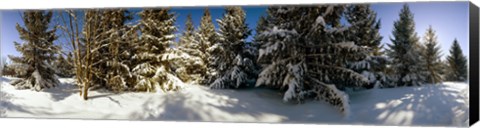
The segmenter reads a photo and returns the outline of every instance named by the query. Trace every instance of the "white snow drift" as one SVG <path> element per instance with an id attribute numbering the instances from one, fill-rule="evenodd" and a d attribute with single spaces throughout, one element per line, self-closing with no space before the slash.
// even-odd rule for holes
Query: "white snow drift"
<path id="1" fill-rule="evenodd" d="M 306 102 L 305 104 L 290 104 L 282 101 L 282 94 L 276 91 L 262 88 L 233 90 L 211 90 L 204 86 L 190 85 L 180 92 L 162 93 L 136 93 L 132 92 L 116 94 L 100 90 L 91 91 L 89 100 L 85 101 L 80 97 L 78 88 L 73 85 L 73 79 L 60 79 L 61 85 L 55 88 L 48 89 L 42 92 L 37 92 L 29 90 L 17 90 L 7 82 L 15 78 L 9 78 L 1 77 L 1 92 L 2 98 L 1 103 L 0 116 L 5 117 L 63 118 L 100 119 L 156 120 L 179 121 L 212 121 L 235 122 L 278 122 L 297 123 L 358 124 L 403 125 L 452 126 L 465 126 L 468 121 L 468 84 L 446 82 L 442 84 L 417 87 L 407 87 L 387 89 L 374 89 L 349 93 L 350 101 L 350 116 L 346 117 L 332 106 L 323 101 Z"/>

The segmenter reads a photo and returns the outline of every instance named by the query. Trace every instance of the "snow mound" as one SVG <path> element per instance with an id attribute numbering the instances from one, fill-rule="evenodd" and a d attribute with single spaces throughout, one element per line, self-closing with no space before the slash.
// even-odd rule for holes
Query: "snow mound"
<path id="1" fill-rule="evenodd" d="M 349 124 L 401 125 L 406 126 L 416 125 L 427 126 L 468 126 L 468 84 L 448 82 L 435 85 L 425 85 L 418 87 L 406 87 L 382 89 L 375 89 L 345 93 L 344 98 L 348 98 L 350 103 L 343 106 L 350 109 L 348 119 L 334 107 L 325 101 L 309 101 L 302 104 L 292 104 L 283 102 L 283 94 L 277 91 L 262 88 L 231 90 L 212 90 L 205 86 L 191 85 L 177 92 L 159 93 L 143 93 L 129 92 L 118 94 L 110 93 L 104 90 L 95 90 L 90 92 L 89 100 L 85 101 L 79 96 L 79 88 L 72 84 L 75 80 L 61 77 L 59 86 L 39 92 L 28 90 L 17 90 L 7 82 L 16 78 L 0 77 L 1 83 L 0 117 L 9 117 L 52 118 L 95 119 L 157 120 L 170 121 L 210 121 L 233 122 L 267 122 Z"/>

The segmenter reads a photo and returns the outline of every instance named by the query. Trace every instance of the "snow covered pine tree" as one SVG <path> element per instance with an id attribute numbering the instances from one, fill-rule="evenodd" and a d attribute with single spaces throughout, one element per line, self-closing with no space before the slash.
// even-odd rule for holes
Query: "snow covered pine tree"
<path id="1" fill-rule="evenodd" d="M 452 46 L 450 50 L 450 54 L 447 58 L 448 66 L 448 72 L 447 79 L 451 81 L 463 81 L 467 80 L 468 67 L 467 66 L 467 59 L 463 54 L 462 50 L 459 44 L 458 43 L 457 39 L 455 39 Z"/>
<path id="2" fill-rule="evenodd" d="M 115 92 L 119 92 L 123 91 L 128 88 L 127 81 L 131 76 L 130 69 L 128 64 L 130 60 L 130 47 L 128 47 L 130 42 L 126 41 L 124 34 L 126 34 L 127 29 L 128 29 L 125 23 L 132 18 L 127 10 L 119 9 L 113 9 L 111 10 L 104 10 L 103 15 L 103 28 L 106 35 L 106 40 L 108 48 L 106 64 L 105 84 L 106 88 Z"/>
<path id="3" fill-rule="evenodd" d="M 11 76 L 15 75 L 15 73 L 12 67 L 12 65 L 7 62 L 7 58 L 2 58 L 2 64 L 1 71 L 0 71 L 2 76 Z"/>
<path id="4" fill-rule="evenodd" d="M 82 45 L 77 44 L 78 48 L 77 50 L 83 50 L 86 52 L 76 52 L 78 57 L 82 57 L 77 59 L 82 59 L 80 65 L 82 66 L 75 68 L 81 68 L 82 72 L 76 71 L 82 74 L 76 74 L 79 85 L 83 87 L 81 95 L 83 94 L 83 98 L 87 101 L 87 93 L 90 88 L 105 88 L 115 92 L 119 92 L 124 90 L 127 87 L 125 79 L 129 78 L 131 75 L 129 68 L 125 61 L 130 60 L 130 51 L 127 49 L 129 45 L 125 40 L 123 36 L 126 31 L 125 21 L 131 18 L 128 14 L 128 11 L 120 9 L 108 10 L 102 10 L 95 9 L 91 10 L 86 10 L 84 19 Z"/>
<path id="5" fill-rule="evenodd" d="M 111 56 L 109 54 L 110 36 L 108 32 L 110 27 L 108 19 L 107 20 L 109 10 L 91 9 L 93 10 L 86 10 L 85 14 L 83 30 L 83 36 L 82 40 L 85 44 L 85 53 L 84 58 L 87 59 L 83 61 L 82 67 L 87 67 L 85 72 L 84 78 L 83 82 L 88 83 L 88 86 L 83 88 L 94 88 L 94 89 L 98 88 L 105 87 L 107 80 L 106 81 L 108 70 L 107 63 Z"/>
<path id="6" fill-rule="evenodd" d="M 209 8 L 204 8 L 204 13 L 201 19 L 200 25 L 197 32 L 195 34 L 196 41 L 200 44 L 199 49 L 203 54 L 202 59 L 205 65 L 206 65 L 206 69 L 202 72 L 203 80 L 200 82 L 203 84 L 208 84 L 212 83 L 215 79 L 214 78 L 217 72 L 217 67 L 215 66 L 215 62 L 210 60 L 214 60 L 214 56 L 211 55 L 217 54 L 213 51 L 211 50 L 207 50 L 211 47 L 216 43 L 217 43 L 217 35 L 215 31 L 215 27 L 212 21 L 211 15 L 208 9 Z"/>
<path id="7" fill-rule="evenodd" d="M 419 86 L 426 82 L 425 80 L 427 72 L 425 66 L 425 59 L 423 59 L 421 55 L 423 46 L 419 44 L 419 39 L 415 31 L 415 24 L 413 19 L 414 17 L 407 4 L 404 4 L 401 10 L 399 15 L 400 19 L 394 22 L 393 38 L 391 38 L 392 44 L 386 44 L 390 47 L 387 51 L 387 55 L 392 59 L 392 63 L 391 68 L 394 70 L 392 76 L 395 80 L 396 86 Z"/>
<path id="8" fill-rule="evenodd" d="M 427 82 L 435 84 L 435 83 L 439 83 L 443 81 L 441 72 L 443 69 L 441 60 L 441 55 L 440 47 L 438 44 L 437 39 L 437 35 L 436 37 L 435 32 L 432 27 L 431 25 L 427 30 L 424 37 L 424 44 L 425 49 L 422 55 L 426 62 L 426 66 L 428 73 L 426 79 Z"/>
<path id="9" fill-rule="evenodd" d="M 140 34 L 138 33 L 139 29 L 139 24 L 135 23 L 134 23 L 124 26 L 124 32 L 126 33 L 123 33 L 122 38 L 125 42 L 129 42 L 125 44 L 128 49 L 129 54 L 125 54 L 123 57 L 125 58 L 123 63 L 129 67 L 130 76 L 126 79 L 128 90 L 130 90 L 134 91 L 136 85 L 138 81 L 138 75 L 133 72 L 133 68 L 138 64 L 144 62 L 140 62 L 138 58 L 134 58 L 135 55 L 141 52 L 138 50 L 142 50 L 142 46 L 138 46 L 140 39 Z"/>
<path id="10" fill-rule="evenodd" d="M 248 52 L 245 46 L 246 42 L 246 38 L 250 35 L 251 31 L 249 30 L 245 21 L 246 15 L 244 11 L 241 7 L 225 7 L 225 13 L 222 19 L 218 20 L 217 21 L 219 25 L 218 43 L 214 44 L 209 50 L 216 52 L 212 55 L 214 64 L 219 68 L 215 78 L 216 80 L 212 83 L 210 85 L 211 88 L 237 88 L 251 85 L 249 83 L 254 80 L 255 76 L 254 65 L 251 56 L 247 56 Z"/>
<path id="11" fill-rule="evenodd" d="M 9 56 L 15 66 L 16 70 L 16 76 L 20 78 L 20 79 L 12 81 L 11 83 L 15 88 L 20 89 L 32 89 L 39 91 L 45 88 L 49 88 L 57 86 L 59 83 L 57 76 L 51 64 L 55 59 L 56 54 L 60 51 L 60 47 L 54 45 L 52 42 L 58 38 L 55 34 L 56 28 L 50 29 L 49 24 L 52 17 L 52 11 L 46 12 L 38 10 L 33 11 L 25 11 L 22 17 L 26 28 L 20 26 L 17 22 L 16 28 L 20 34 L 20 38 L 26 42 L 21 44 L 14 42 L 16 48 L 23 56 L 21 57 Z"/>
<path id="12" fill-rule="evenodd" d="M 179 52 L 180 56 L 184 59 L 179 59 L 178 64 L 174 64 L 176 65 L 176 70 L 177 74 L 181 80 L 185 82 L 189 82 L 194 81 L 192 82 L 198 83 L 203 79 L 203 75 L 206 71 L 206 65 L 204 62 L 202 58 L 205 58 L 205 53 L 202 52 L 200 48 L 200 44 L 197 40 L 197 35 L 193 25 L 192 19 L 190 14 L 189 14 L 186 21 L 185 25 L 185 29 L 182 34 L 182 35 L 179 40 L 177 49 L 181 52 Z"/>
<path id="13" fill-rule="evenodd" d="M 380 21 L 376 19 L 376 13 L 372 10 L 368 4 L 357 4 L 348 6 L 345 13 L 345 17 L 348 22 L 351 26 L 351 29 L 348 34 L 347 37 L 357 45 L 360 46 L 369 48 L 368 54 L 366 59 L 356 62 L 349 62 L 347 65 L 349 68 L 365 76 L 369 81 L 367 88 L 379 87 L 383 87 L 390 84 L 389 77 L 385 74 L 386 67 L 388 60 L 383 51 L 381 51 L 382 47 L 381 43 L 382 37 L 379 32 L 380 26 Z"/>
<path id="14" fill-rule="evenodd" d="M 138 81 L 135 87 L 136 90 L 141 91 L 153 92 L 177 90 L 183 87 L 182 81 L 172 74 L 171 63 L 180 58 L 174 52 L 170 46 L 172 44 L 175 37 L 174 32 L 176 31 L 176 27 L 174 26 L 175 18 L 173 14 L 169 12 L 169 9 L 165 9 L 145 9 L 139 13 L 140 17 L 139 26 L 141 32 L 140 39 L 137 46 L 135 55 L 133 57 L 134 60 L 138 62 L 134 67 L 132 71 Z"/>
<path id="15" fill-rule="evenodd" d="M 349 61 L 359 61 L 367 57 L 367 50 L 358 46 L 353 42 L 345 40 L 346 33 L 351 27 L 341 26 L 340 21 L 341 15 L 345 9 L 345 5 L 324 5 L 312 7 L 269 7 L 267 11 L 265 30 L 259 33 L 256 39 L 260 45 L 258 62 L 264 66 L 263 70 L 259 75 L 256 86 L 264 85 L 286 91 L 283 98 L 285 102 L 293 99 L 301 103 L 304 99 L 312 96 L 316 99 L 322 99 L 333 105 L 346 115 L 349 114 L 348 96 L 343 92 L 338 89 L 353 86 L 361 87 L 368 84 L 367 78 L 347 68 L 345 64 Z"/>

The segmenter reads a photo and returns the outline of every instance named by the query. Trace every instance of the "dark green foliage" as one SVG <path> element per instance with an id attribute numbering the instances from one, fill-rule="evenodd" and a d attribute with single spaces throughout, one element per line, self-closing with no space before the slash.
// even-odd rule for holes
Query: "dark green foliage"
<path id="1" fill-rule="evenodd" d="M 179 43 L 177 48 L 180 52 L 180 56 L 183 56 L 184 59 L 180 59 L 175 66 L 176 70 L 175 71 L 180 79 L 185 82 L 189 82 L 193 81 L 193 82 L 197 83 L 201 82 L 206 71 L 206 65 L 202 58 L 205 58 L 205 53 L 201 51 L 200 46 L 201 46 L 198 40 L 198 36 L 201 34 L 197 34 L 197 31 L 195 31 L 191 17 L 191 15 L 187 15 L 187 20 L 185 24 L 185 29 L 182 34 L 180 38 Z"/>
<path id="2" fill-rule="evenodd" d="M 55 62 L 54 61 L 53 65 L 56 70 L 56 74 L 60 77 L 69 78 L 73 76 L 74 75 L 74 71 L 73 60 L 71 60 L 71 54 L 68 54 L 68 56 L 66 59 L 63 55 L 59 55 L 59 56 Z"/>
<path id="3" fill-rule="evenodd" d="M 140 38 L 136 45 L 134 55 L 132 59 L 135 61 L 132 72 L 136 79 L 137 83 L 134 88 L 139 91 L 146 91 L 150 92 L 157 91 L 163 91 L 178 90 L 180 80 L 176 79 L 176 77 L 172 75 L 171 63 L 176 59 L 178 59 L 170 47 L 173 43 L 173 39 L 175 38 L 174 32 L 176 31 L 176 27 L 174 26 L 175 20 L 174 14 L 170 13 L 168 9 L 146 9 L 139 13 L 140 17 L 139 29 L 141 33 Z"/>
<path id="4" fill-rule="evenodd" d="M 437 41 L 437 36 L 436 38 L 435 32 L 431 26 L 427 29 L 427 31 L 424 36 L 425 42 L 424 41 L 425 47 L 424 45 L 425 49 L 423 53 L 423 58 L 425 59 L 426 63 L 426 68 L 428 72 L 427 76 L 426 81 L 430 83 L 439 83 L 443 81 L 442 76 L 441 70 L 443 70 L 441 59 L 441 53 L 440 48 Z"/>
<path id="5" fill-rule="evenodd" d="M 106 37 L 106 42 L 108 46 L 107 53 L 106 67 L 105 86 L 109 89 L 115 92 L 120 92 L 128 88 L 127 80 L 132 77 L 129 65 L 131 57 L 131 53 L 130 48 L 131 45 L 125 37 L 126 33 L 129 28 L 125 24 L 128 20 L 132 19 L 132 18 L 127 10 L 119 9 L 114 9 L 110 10 L 104 10 L 103 15 L 103 23 L 111 23 L 104 26 Z"/>
<path id="6" fill-rule="evenodd" d="M 2 58 L 2 62 L 1 73 L 2 76 L 11 76 L 16 77 L 15 74 L 15 72 L 12 66 L 12 64 L 8 63 L 7 64 L 6 58 Z"/>
<path id="7" fill-rule="evenodd" d="M 450 54 L 447 58 L 448 66 L 447 79 L 451 81 L 463 81 L 467 80 L 468 67 L 467 66 L 467 58 L 463 55 L 462 50 L 459 45 L 457 40 L 455 39 L 452 46 L 450 50 Z"/>
<path id="8" fill-rule="evenodd" d="M 214 44 L 210 49 L 212 51 L 216 53 L 210 55 L 212 59 L 208 61 L 213 61 L 213 65 L 217 67 L 218 70 L 213 74 L 215 81 L 209 85 L 212 88 L 238 88 L 242 86 L 248 86 L 248 83 L 254 79 L 254 67 L 251 55 L 249 56 L 245 45 L 246 43 L 246 39 L 251 33 L 245 21 L 246 19 L 246 15 L 244 11 L 241 7 L 225 7 L 225 13 L 222 19 L 216 21 L 219 23 L 218 43 Z"/>
<path id="9" fill-rule="evenodd" d="M 204 55 L 199 57 L 201 57 L 202 61 L 205 65 L 205 69 L 201 69 L 201 75 L 203 79 L 199 82 L 203 84 L 208 84 L 214 81 L 214 72 L 217 72 L 217 70 L 212 60 L 212 55 L 217 54 L 212 50 L 208 50 L 213 44 L 217 43 L 217 36 L 215 31 L 215 27 L 212 21 L 211 15 L 207 7 L 206 9 L 205 7 L 203 16 L 202 16 L 198 30 L 195 34 L 196 34 L 195 37 L 199 45 L 199 49 Z"/>
<path id="10" fill-rule="evenodd" d="M 289 6 L 287 7 L 269 7 L 264 21 L 260 20 L 262 27 L 256 27 L 260 30 L 255 38 L 259 46 L 259 56 L 257 61 L 263 68 L 256 83 L 257 86 L 265 86 L 278 89 L 285 91 L 284 98 L 285 101 L 295 100 L 301 102 L 313 95 L 317 99 L 323 99 L 335 106 L 347 114 L 348 98 L 343 92 L 338 90 L 348 87 L 362 87 L 367 85 L 367 79 L 358 73 L 345 67 L 348 62 L 359 61 L 367 58 L 367 50 L 346 39 L 351 28 L 340 24 L 340 19 L 345 10 L 345 5 L 326 5 L 324 6 L 302 7 Z"/>
<path id="11" fill-rule="evenodd" d="M 345 15 L 346 19 L 351 26 L 350 31 L 348 31 L 347 37 L 357 45 L 363 47 L 367 47 L 369 50 L 367 54 L 369 56 L 365 59 L 360 61 L 348 63 L 348 67 L 357 72 L 365 76 L 369 80 L 369 84 L 365 88 L 373 88 L 374 86 L 381 87 L 387 86 L 390 82 L 389 78 L 385 72 L 388 59 L 384 56 L 384 52 L 380 50 L 384 47 L 381 44 L 382 37 L 379 32 L 380 28 L 380 20 L 377 20 L 376 13 L 372 10 L 368 4 L 359 4 L 357 5 L 352 5 L 348 6 Z"/>
<path id="12" fill-rule="evenodd" d="M 189 43 L 191 43 L 194 39 L 194 34 L 195 30 L 193 24 L 191 16 L 191 14 L 189 14 L 188 16 L 187 14 L 187 19 L 185 23 L 185 28 L 183 32 L 182 33 L 182 37 L 180 37 L 179 44 L 180 46 L 184 46 L 188 44 Z"/>
<path id="13" fill-rule="evenodd" d="M 358 4 L 356 5 L 352 5 L 348 6 L 345 15 L 346 19 L 351 26 L 350 30 L 349 35 L 350 40 L 354 41 L 356 45 L 369 47 L 371 54 L 377 56 L 382 55 L 381 48 L 381 41 L 383 37 L 379 34 L 380 24 L 380 20 L 377 20 L 376 13 L 372 10 L 368 4 Z"/>
<path id="14" fill-rule="evenodd" d="M 85 54 L 83 58 L 83 62 L 82 67 L 85 71 L 81 76 L 76 75 L 84 79 L 82 85 L 85 87 L 87 83 L 89 88 L 94 86 L 99 87 L 105 85 L 105 80 L 104 80 L 106 73 L 106 62 L 108 59 L 108 49 L 106 40 L 106 36 L 105 29 L 102 29 L 103 25 L 101 24 L 107 24 L 104 22 L 102 22 L 102 11 L 98 10 L 86 10 L 85 15 L 83 29 L 83 37 L 81 40 L 85 45 Z"/>
<path id="15" fill-rule="evenodd" d="M 414 21 L 413 14 L 406 3 L 401 10 L 399 16 L 400 18 L 394 22 L 393 38 L 391 38 L 392 44 L 388 44 L 389 47 L 387 55 L 389 56 L 392 61 L 391 67 L 393 71 L 391 75 L 394 79 L 396 83 L 395 86 L 407 86 L 420 85 L 426 82 L 426 72 L 424 68 L 425 62 L 421 55 L 423 46 L 419 44 L 419 39 L 415 31 L 415 25 Z"/>
<path id="16" fill-rule="evenodd" d="M 103 87 L 116 92 L 123 91 L 127 86 L 125 80 L 131 76 L 129 67 L 127 64 L 131 57 L 129 49 L 129 45 L 123 35 L 126 33 L 127 28 L 125 22 L 133 18 L 132 17 L 127 10 L 119 9 L 108 9 L 104 10 L 87 10 L 85 14 L 85 24 L 83 30 L 84 39 L 83 40 L 84 44 L 88 41 L 88 47 L 90 53 L 88 59 L 92 61 L 88 70 L 92 73 L 91 84 L 95 87 Z"/>
<path id="17" fill-rule="evenodd" d="M 52 12 L 36 11 L 25 11 L 22 16 L 25 27 L 20 26 L 17 22 L 16 28 L 19 33 L 21 39 L 26 42 L 21 44 L 14 41 L 15 47 L 22 55 L 21 57 L 9 56 L 14 65 L 16 76 L 21 78 L 10 83 L 18 89 L 32 89 L 39 91 L 45 88 L 49 88 L 57 86 L 59 83 L 57 76 L 55 74 L 55 69 L 49 65 L 56 59 L 57 52 L 58 53 L 60 48 L 52 43 L 58 38 L 55 34 L 56 28 L 55 26 L 52 30 L 49 24 L 52 17 Z"/>

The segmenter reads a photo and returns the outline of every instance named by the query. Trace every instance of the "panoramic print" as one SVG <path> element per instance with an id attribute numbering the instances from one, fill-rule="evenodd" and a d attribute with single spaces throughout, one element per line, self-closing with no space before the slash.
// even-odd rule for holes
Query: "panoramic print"
<path id="1" fill-rule="evenodd" d="M 111 8 L 28 10 L 1 10 L 1 85 L 0 118 L 49 118 L 94 119 L 215 122 L 292 123 L 323 124 L 427 126 L 468 126 L 469 103 L 468 60 L 468 2 L 418 2 L 410 3 L 319 4 L 301 5 L 222 6 L 153 8 Z"/>

